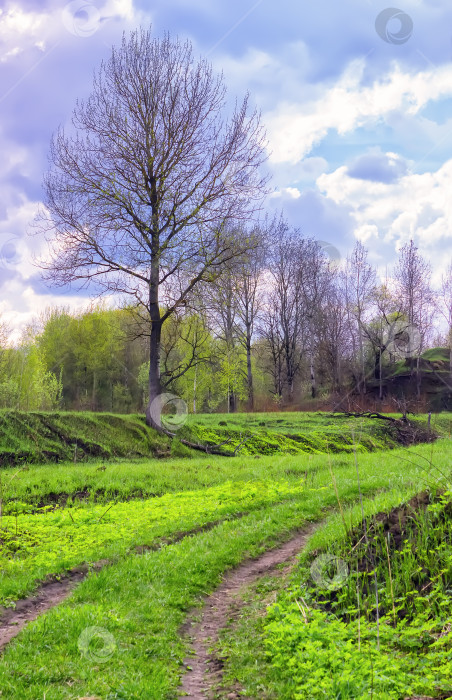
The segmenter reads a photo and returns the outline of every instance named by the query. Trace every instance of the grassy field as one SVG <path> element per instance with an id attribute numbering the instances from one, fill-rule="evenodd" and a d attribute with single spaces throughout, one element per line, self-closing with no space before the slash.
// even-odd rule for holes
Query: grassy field
<path id="1" fill-rule="evenodd" d="M 59 454 L 61 435 L 78 434 L 66 414 L 21 414 L 19 423 L 23 431 L 17 438 L 25 453 L 26 426 L 34 425 L 35 448 L 31 459 L 1 468 L 0 565 L 0 604 L 12 610 L 17 600 L 33 593 L 43 580 L 56 580 L 80 564 L 92 569 L 70 598 L 28 625 L 5 649 L 0 658 L 0 697 L 28 699 L 93 698 L 176 698 L 189 643 L 180 630 L 192 609 L 202 605 L 203 596 L 215 590 L 227 569 L 288 539 L 291 533 L 309 521 L 322 523 L 290 576 L 264 580 L 244 593 L 246 607 L 240 622 L 223 631 L 218 651 L 224 661 L 224 685 L 217 690 L 218 697 L 228 697 L 232 682 L 238 682 L 247 698 L 402 698 L 415 693 L 437 698 L 452 690 L 452 635 L 450 625 L 452 606 L 452 548 L 450 536 L 451 468 L 450 413 L 434 418 L 433 429 L 442 436 L 436 442 L 400 448 L 393 431 L 376 421 L 311 414 L 283 414 L 191 416 L 185 429 L 190 436 L 211 444 L 231 432 L 238 445 L 247 431 L 252 436 L 247 449 L 227 458 L 182 449 L 147 429 L 139 417 L 117 417 L 115 433 L 106 415 L 79 415 L 81 442 L 105 445 L 105 455 L 85 450 L 81 461 L 59 459 L 56 463 L 35 463 L 49 435 L 39 425 L 53 425 L 53 451 Z M 4 414 L 1 450 L 12 450 L 13 414 Z M 338 559 L 348 568 L 342 586 L 332 588 Z M 313 582 L 311 566 L 320 560 L 324 588 Z M 159 458 L 139 456 L 142 449 L 159 454 Z M 89 637 L 93 628 L 101 629 L 101 640 Z M 422 491 L 423 499 L 401 508 Z M 254 453 L 261 440 L 262 454 Z"/>

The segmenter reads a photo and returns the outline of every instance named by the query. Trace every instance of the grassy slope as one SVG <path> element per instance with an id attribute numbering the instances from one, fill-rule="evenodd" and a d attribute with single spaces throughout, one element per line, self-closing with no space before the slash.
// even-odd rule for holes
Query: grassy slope
<path id="1" fill-rule="evenodd" d="M 82 461 L 90 457 L 126 457 L 138 456 L 145 457 L 154 456 L 159 453 L 170 454 L 170 441 L 147 427 L 142 417 L 134 415 L 119 415 L 103 413 L 73 412 L 54 413 L 10 411 L 2 410 L 0 414 L 0 465 L 19 465 L 27 463 L 68 460 Z"/>
<path id="2" fill-rule="evenodd" d="M 33 523 L 48 518 L 49 539 L 64 541 L 62 553 L 76 560 L 77 541 L 66 536 L 76 533 L 77 521 L 92 518 L 88 526 L 99 539 L 88 556 L 105 554 L 109 546 L 103 535 L 120 527 L 126 541 L 115 550 L 116 562 L 98 574 L 92 574 L 77 590 L 73 598 L 33 623 L 9 646 L 0 662 L 0 688 L 4 697 L 38 698 L 45 694 L 53 699 L 95 696 L 111 700 L 115 698 L 174 698 L 185 648 L 177 632 L 191 606 L 200 602 L 202 594 L 215 589 L 223 571 L 250 554 L 288 536 L 289 531 L 307 519 L 318 518 L 336 503 L 327 456 L 304 455 L 252 460 L 234 459 L 198 460 L 199 478 L 210 480 L 213 467 L 218 465 L 223 486 L 205 490 L 198 496 L 189 492 L 165 496 L 161 499 L 123 504 L 109 511 L 104 532 L 99 525 L 99 505 L 72 509 L 75 525 L 61 513 L 22 516 L 29 530 L 33 531 Z M 431 478 L 420 459 L 413 454 L 411 458 L 420 465 L 404 461 L 407 450 L 394 450 L 390 452 L 359 455 L 362 491 L 374 510 L 392 506 L 425 486 Z M 127 545 L 154 542 L 155 538 L 174 533 L 175 528 L 197 526 L 216 518 L 225 520 L 211 530 L 145 555 L 127 554 Z M 97 625 L 114 636 L 115 650 L 105 663 L 99 663 L 94 651 L 89 659 L 80 654 L 77 644 L 83 629 Z M 353 457 L 342 455 L 331 457 L 341 503 L 353 503 L 359 498 Z M 445 440 L 434 445 L 435 464 L 445 469 L 450 465 L 450 442 Z M 274 482 L 279 473 L 292 486 L 298 485 L 293 493 L 278 494 L 269 487 L 262 494 L 261 484 Z M 415 450 L 429 460 L 433 446 L 421 446 Z M 24 566 L 25 577 L 16 579 L 27 590 L 32 583 Z M 237 470 L 236 477 L 245 476 L 231 484 L 230 471 L 235 463 Z M 230 515 L 240 511 L 248 513 L 239 520 L 229 520 Z M 134 479 L 134 469 L 143 465 L 129 465 L 129 479 Z M 250 470 L 259 483 L 249 485 Z M 154 530 L 145 510 L 151 515 L 154 506 Z M 305 487 L 300 488 L 300 475 L 307 476 Z M 8 526 L 14 528 L 16 518 L 9 516 Z M 192 482 L 192 474 L 186 473 L 186 487 Z M 161 461 L 157 465 L 163 474 L 167 465 Z M 53 559 L 47 568 L 49 572 L 56 569 Z M 225 471 L 221 473 L 221 462 L 226 462 Z"/>
<path id="3" fill-rule="evenodd" d="M 57 413 L 8 411 L 4 410 L 0 412 L 0 466 L 69 461 L 84 462 L 88 460 L 178 455 L 187 456 L 193 453 L 176 441 L 171 442 L 167 438 L 146 427 L 143 416 L 80 412 L 63 412 Z M 384 422 L 366 419 L 359 420 L 341 418 L 322 413 L 276 413 L 272 414 L 197 415 L 189 417 L 187 424 L 178 435 L 203 444 L 212 445 L 230 441 L 223 449 L 232 453 L 238 446 L 241 455 L 286 453 L 293 454 L 335 452 L 353 452 L 353 442 L 359 443 L 357 450 L 364 452 L 397 446 L 397 437 Z M 438 418 L 438 425 L 445 424 L 445 416 Z"/>

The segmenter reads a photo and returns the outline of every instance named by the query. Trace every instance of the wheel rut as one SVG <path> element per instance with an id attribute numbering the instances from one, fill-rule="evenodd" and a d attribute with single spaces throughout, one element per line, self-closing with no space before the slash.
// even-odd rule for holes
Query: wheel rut
<path id="1" fill-rule="evenodd" d="M 178 696 L 180 699 L 189 697 L 195 700 L 205 700 L 213 697 L 214 688 L 221 682 L 223 674 L 223 663 L 208 650 L 219 641 L 219 632 L 226 627 L 232 610 L 236 615 L 242 605 L 238 596 L 241 589 L 250 585 L 265 575 L 276 573 L 276 567 L 281 564 L 294 564 L 296 555 L 305 547 L 307 541 L 317 527 L 317 524 L 309 524 L 289 540 L 281 545 L 269 550 L 257 558 L 245 561 L 225 576 L 221 585 L 205 601 L 200 620 L 198 622 L 199 611 L 193 613 L 193 617 L 184 626 L 183 631 L 191 640 L 191 649 L 192 655 L 185 660 L 186 671 L 181 680 Z M 245 697 L 234 690 L 226 695 L 229 699 Z"/>
<path id="2" fill-rule="evenodd" d="M 64 601 L 70 596 L 76 585 L 82 582 L 90 571 L 96 572 L 113 563 L 106 558 L 93 563 L 78 566 L 57 576 L 52 574 L 48 580 L 41 583 L 35 594 L 16 601 L 13 608 L 0 607 L 0 654 L 9 642 L 29 623 L 35 620 L 41 615 Z M 151 544 L 135 545 L 128 554 L 142 554 L 148 551 L 154 551 L 166 544 L 175 544 L 187 537 L 211 530 L 226 520 L 224 518 L 209 522 L 191 529 L 175 533 L 166 537 L 159 538 Z M 243 517 L 245 513 L 239 512 L 227 519 L 238 519 Z"/>

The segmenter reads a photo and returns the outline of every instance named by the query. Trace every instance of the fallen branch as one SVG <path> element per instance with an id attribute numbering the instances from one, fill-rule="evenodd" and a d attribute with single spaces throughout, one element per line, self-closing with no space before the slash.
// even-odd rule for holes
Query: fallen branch
<path id="1" fill-rule="evenodd" d="M 369 418 L 375 418 L 384 420 L 392 422 L 394 424 L 399 425 L 403 422 L 407 422 L 407 418 L 405 417 L 398 419 L 388 416 L 382 414 L 378 412 L 373 412 L 369 411 L 365 412 L 356 412 L 342 411 L 338 412 L 333 410 L 333 416 L 338 414 L 347 417 L 354 417 L 358 418 L 362 417 Z"/>
<path id="2" fill-rule="evenodd" d="M 240 448 L 254 436 L 254 434 L 252 434 L 250 435 L 245 437 L 239 444 L 235 449 L 233 454 L 235 457 Z"/>
<path id="3" fill-rule="evenodd" d="M 210 454 L 223 456 L 230 457 L 234 456 L 234 453 L 227 452 L 219 450 L 218 448 L 230 442 L 232 438 L 229 438 L 228 440 L 220 444 L 211 446 L 207 445 L 202 445 L 198 443 L 192 443 L 187 440 L 183 439 L 180 440 L 181 443 L 193 449 L 205 452 L 205 453 Z"/>
<path id="4" fill-rule="evenodd" d="M 222 456 L 231 457 L 235 455 L 236 452 L 232 453 L 219 450 L 219 448 L 231 442 L 232 438 L 229 438 L 223 442 L 212 446 L 208 445 L 203 445 L 199 443 L 193 443 L 185 439 L 180 438 L 180 443 L 192 449 L 204 452 L 204 453 Z M 176 438 L 176 434 L 162 428 L 160 432 L 171 438 Z"/>

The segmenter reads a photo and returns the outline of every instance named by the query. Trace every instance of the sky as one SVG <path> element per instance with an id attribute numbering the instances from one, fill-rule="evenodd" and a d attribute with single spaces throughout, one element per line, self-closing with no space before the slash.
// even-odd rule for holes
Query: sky
<path id="1" fill-rule="evenodd" d="M 412 238 L 423 255 L 431 261 L 434 283 L 438 284 L 452 254 L 452 4 L 446 0 L 406 0 L 396 9 L 376 0 L 318 0 L 314 3 L 285 0 L 95 0 L 89 3 L 82 0 L 0 0 L 0 319 L 8 323 L 15 340 L 35 316 L 51 305 L 68 306 L 75 310 L 88 306 L 91 290 L 55 289 L 44 283 L 34 259 L 46 251 L 44 238 L 33 233 L 32 223 L 43 197 L 42 180 L 47 167 L 50 138 L 59 126 L 69 124 L 76 100 L 91 94 L 93 72 L 126 32 L 139 26 L 150 27 L 157 37 L 165 32 L 192 40 L 196 53 L 208 58 L 215 70 L 223 72 L 231 101 L 249 91 L 252 104 L 260 109 L 268 138 L 267 170 L 272 177 L 266 209 L 281 212 L 306 235 L 328 243 L 335 256 L 345 258 L 358 239 L 369 249 L 369 258 L 383 276 L 393 266 L 401 246 Z"/>

